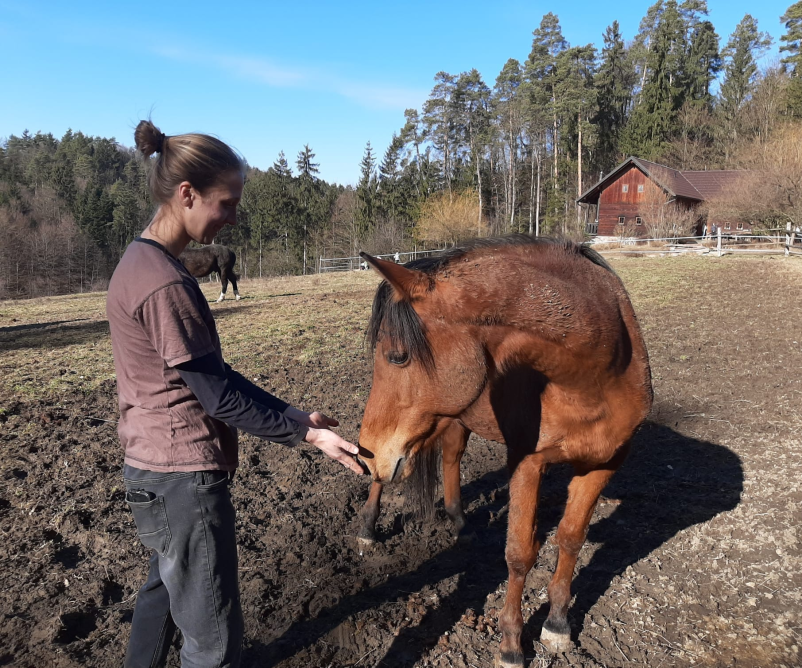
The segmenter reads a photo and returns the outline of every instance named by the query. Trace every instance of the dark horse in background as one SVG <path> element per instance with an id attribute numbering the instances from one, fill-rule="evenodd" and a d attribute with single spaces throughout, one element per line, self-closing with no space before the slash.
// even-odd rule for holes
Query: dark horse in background
<path id="1" fill-rule="evenodd" d="M 198 249 L 190 248 L 184 250 L 178 258 L 195 278 L 205 277 L 216 271 L 219 275 L 223 286 L 217 302 L 224 301 L 229 280 L 232 284 L 236 300 L 240 300 L 237 284 L 237 277 L 233 270 L 236 260 L 236 254 L 227 247 L 217 244 L 212 244 Z"/>
<path id="2" fill-rule="evenodd" d="M 649 412 L 653 399 L 648 355 L 631 303 L 619 278 L 597 253 L 581 245 L 519 235 L 505 238 L 476 241 L 441 255 L 400 265 L 361 254 L 384 278 L 374 299 L 368 334 L 374 349 L 374 376 L 359 436 L 360 458 L 375 480 L 364 512 L 367 538 L 372 536 L 382 485 L 414 475 L 436 476 L 430 451 L 442 444 L 445 506 L 460 531 L 466 525 L 459 491 L 459 463 L 471 432 L 507 445 L 510 480 L 506 559 L 509 577 L 505 604 L 499 619 L 502 641 L 496 665 L 519 668 L 524 665 L 521 600 L 526 577 L 537 559 L 536 518 L 541 477 L 551 463 L 569 463 L 574 470 L 565 511 L 557 531 L 558 563 L 548 589 L 550 611 L 539 638 L 551 651 L 567 651 L 571 641 L 567 617 L 574 568 L 600 493 L 627 455 L 631 438 Z"/>

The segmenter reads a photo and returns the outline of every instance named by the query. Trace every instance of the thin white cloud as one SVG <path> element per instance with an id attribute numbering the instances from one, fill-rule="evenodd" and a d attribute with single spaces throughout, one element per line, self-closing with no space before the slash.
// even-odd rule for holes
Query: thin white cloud
<path id="1" fill-rule="evenodd" d="M 182 62 L 209 65 L 247 81 L 279 88 L 291 88 L 331 92 L 354 101 L 363 106 L 374 109 L 404 109 L 419 105 L 426 96 L 427 91 L 369 83 L 352 81 L 323 72 L 286 67 L 262 58 L 214 53 L 203 53 L 175 47 L 154 46 L 150 51 L 163 57 Z"/>

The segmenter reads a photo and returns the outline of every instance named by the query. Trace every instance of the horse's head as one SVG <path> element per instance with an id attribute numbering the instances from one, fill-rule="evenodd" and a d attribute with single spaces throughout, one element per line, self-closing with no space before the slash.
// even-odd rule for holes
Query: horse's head
<path id="1" fill-rule="evenodd" d="M 395 481 L 407 476 L 416 455 L 426 443 L 432 443 L 452 418 L 457 418 L 483 391 L 486 375 L 483 349 L 475 334 L 475 328 L 457 316 L 464 304 L 448 281 L 438 280 L 435 273 L 407 267 L 361 254 L 385 279 L 375 296 L 368 334 L 374 351 L 374 367 L 372 387 L 363 418 L 359 442 L 362 449 L 362 458 L 376 481 L 385 482 Z"/>

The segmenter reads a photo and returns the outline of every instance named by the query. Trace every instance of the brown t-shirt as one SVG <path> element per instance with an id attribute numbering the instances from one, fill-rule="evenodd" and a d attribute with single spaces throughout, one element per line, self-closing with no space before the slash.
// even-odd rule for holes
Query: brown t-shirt
<path id="1" fill-rule="evenodd" d="M 175 369 L 176 365 L 214 353 L 223 363 L 220 344 L 211 310 L 196 281 L 178 261 L 159 247 L 142 241 L 134 241 L 126 250 L 111 279 L 107 300 L 107 307 L 117 379 L 120 413 L 118 432 L 125 451 L 125 463 L 143 469 L 164 472 L 208 470 L 233 470 L 238 466 L 237 432 L 224 423 L 209 416 Z"/>

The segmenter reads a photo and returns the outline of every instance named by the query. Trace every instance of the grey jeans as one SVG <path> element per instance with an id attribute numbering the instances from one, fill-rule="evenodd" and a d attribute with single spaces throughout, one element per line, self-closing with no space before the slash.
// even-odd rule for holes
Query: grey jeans
<path id="1" fill-rule="evenodd" d="M 126 465 L 124 469 L 127 502 L 132 511 L 140 540 L 144 546 L 152 549 L 148 579 L 138 593 L 125 662 L 125 668 L 156 668 L 164 665 L 176 626 L 182 631 L 181 668 L 236 668 L 240 665 L 243 624 L 238 581 L 235 529 L 235 512 L 229 492 L 230 473 L 222 471 L 164 473 L 142 470 Z"/>

